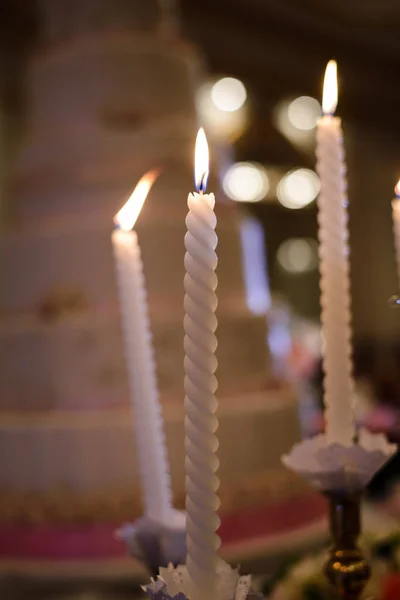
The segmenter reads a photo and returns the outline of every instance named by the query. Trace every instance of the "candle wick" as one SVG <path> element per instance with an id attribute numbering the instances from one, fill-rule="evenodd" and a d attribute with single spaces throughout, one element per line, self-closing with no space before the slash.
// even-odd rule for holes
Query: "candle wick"
<path id="1" fill-rule="evenodd" d="M 197 189 L 198 193 L 202 195 L 205 192 L 207 183 L 207 174 L 205 171 L 202 175 L 200 180 L 197 186 Z"/>

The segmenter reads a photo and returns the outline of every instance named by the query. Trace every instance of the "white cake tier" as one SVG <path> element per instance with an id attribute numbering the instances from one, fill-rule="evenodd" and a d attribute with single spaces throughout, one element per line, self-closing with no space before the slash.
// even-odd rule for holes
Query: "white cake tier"
<path id="1" fill-rule="evenodd" d="M 139 486 L 134 437 L 132 423 L 132 414 L 128 408 L 101 412 L 61 413 L 41 413 L 30 416 L 4 415 L 0 416 L 0 490 L 10 492 L 35 492 L 72 491 L 78 494 L 104 492 L 106 497 Z M 239 395 L 221 400 L 219 411 L 220 467 L 219 474 L 225 485 L 245 475 L 255 474 L 265 469 L 276 468 L 283 453 L 287 452 L 299 436 L 296 402 L 286 392 Z M 182 403 L 165 407 L 166 434 L 174 490 L 180 492 L 184 489 L 184 435 Z"/>
<path id="2" fill-rule="evenodd" d="M 184 45 L 172 46 L 152 36 L 131 36 L 120 34 L 114 36 L 90 36 L 53 51 L 49 57 L 40 57 L 31 73 L 32 107 L 29 141 L 20 157 L 15 171 L 17 175 L 14 187 L 20 218 L 31 219 L 37 216 L 68 214 L 91 214 L 120 200 L 149 168 L 164 166 L 168 172 L 193 163 L 193 149 L 197 126 L 194 83 L 199 79 L 196 56 Z M 190 191 L 191 187 L 184 183 L 180 194 L 168 198 L 169 204 L 180 204 L 183 190 Z"/>
<path id="3" fill-rule="evenodd" d="M 0 249 L 2 260 L 0 266 L 0 280 L 2 284 L 2 293 L 0 299 L 0 314 L 35 312 L 58 290 L 63 289 L 75 293 L 91 309 L 100 309 L 117 303 L 115 268 L 111 244 L 112 214 L 107 218 L 87 218 L 80 220 L 78 216 L 71 222 L 66 219 L 41 227 L 37 226 L 29 231 L 16 230 L 0 239 Z M 159 182 L 144 208 L 136 227 L 143 256 L 147 290 L 151 304 L 163 302 L 168 308 L 168 315 L 181 315 L 183 299 L 185 217 L 187 213 L 185 193 L 180 191 L 181 205 L 176 213 L 162 207 L 163 199 L 168 208 L 171 197 L 170 189 L 165 189 Z M 219 261 L 217 271 L 219 281 L 218 290 L 219 304 L 222 313 L 236 302 L 244 307 L 244 291 L 240 242 L 235 214 L 227 208 L 219 212 L 217 231 L 219 239 L 217 251 Z M 259 339 L 264 339 L 263 331 Z M 125 202 L 120 200 L 119 207 Z"/>
<path id="4" fill-rule="evenodd" d="M 122 117 L 109 121 L 123 127 L 125 115 L 126 126 L 130 123 L 129 116 L 136 117 L 131 119 L 132 124 L 147 124 L 148 120 L 161 122 L 174 115 L 195 115 L 194 95 L 197 82 L 193 79 L 202 72 L 198 54 L 187 44 L 181 41 L 166 41 L 153 34 L 118 32 L 90 33 L 53 48 L 48 54 L 39 56 L 31 68 L 31 90 L 33 125 L 46 133 L 67 135 L 66 141 L 73 142 L 75 135 L 84 139 L 86 128 L 91 127 L 95 129 L 113 115 Z"/>
<path id="5" fill-rule="evenodd" d="M 128 405 L 128 390 L 119 317 L 117 312 L 105 311 L 64 318 L 48 323 L 29 317 L 11 320 L 0 328 L 0 410 L 75 410 L 96 409 Z M 219 315 L 218 377 L 219 381 L 219 393 L 223 395 L 264 388 L 267 378 L 266 349 L 257 345 L 254 340 L 262 339 L 265 328 L 265 320 L 235 313 Z M 163 306 L 169 318 L 164 317 L 163 307 L 153 321 L 153 334 L 160 391 L 164 402 L 183 398 L 183 313 L 179 320 L 170 317 L 168 306 Z"/>

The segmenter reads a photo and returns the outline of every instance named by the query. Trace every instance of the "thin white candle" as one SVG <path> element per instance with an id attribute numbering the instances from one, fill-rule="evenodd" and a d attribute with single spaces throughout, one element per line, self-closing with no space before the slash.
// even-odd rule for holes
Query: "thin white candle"
<path id="1" fill-rule="evenodd" d="M 157 172 L 150 172 L 140 180 L 128 201 L 114 218 L 116 226 L 112 234 L 112 243 L 114 252 L 122 319 L 122 325 L 131 402 L 133 409 L 134 426 L 140 475 L 143 492 L 146 515 L 153 520 L 164 523 L 168 522 L 172 506 L 170 480 L 162 417 L 156 375 L 156 371 L 147 306 L 143 266 L 137 235 L 133 228 L 151 186 L 157 176 Z"/>
<path id="2" fill-rule="evenodd" d="M 196 600 L 211 600 L 215 597 L 218 578 L 216 571 L 220 541 L 216 531 L 219 525 L 219 519 L 216 512 L 219 506 L 218 494 L 219 480 L 216 474 L 219 463 L 216 454 L 218 443 L 216 433 L 218 422 L 215 414 L 218 404 L 214 394 L 217 387 L 215 372 L 217 365 L 215 354 L 217 343 L 215 332 L 217 325 L 215 313 L 217 302 L 216 292 L 217 280 L 215 272 L 217 261 L 216 249 L 217 237 L 215 232 L 216 220 L 214 209 L 215 200 L 214 194 L 204 194 L 208 173 L 208 147 L 204 132 L 201 128 L 196 139 L 195 176 L 198 193 L 189 194 L 188 199 L 189 210 L 186 221 L 188 231 L 185 237 L 186 254 L 185 259 L 186 274 L 184 279 L 185 295 L 185 317 L 184 321 L 185 335 L 185 394 L 186 503 L 187 521 L 187 568 L 193 584 L 193 595 Z"/>
<path id="3" fill-rule="evenodd" d="M 337 102 L 337 69 L 335 61 L 329 61 L 325 75 L 323 98 L 323 116 L 318 120 L 317 135 L 317 169 L 321 182 L 321 190 L 318 201 L 321 308 L 321 317 L 324 340 L 323 358 L 324 380 L 324 394 L 326 433 L 329 441 L 350 445 L 354 436 L 353 412 L 352 407 L 354 390 L 351 335 L 351 306 L 349 268 L 349 253 L 347 223 L 347 189 L 341 120 L 334 116 Z"/>
<path id="4" fill-rule="evenodd" d="M 394 188 L 395 196 L 392 201 L 393 230 L 394 234 L 395 247 L 396 255 L 396 262 L 399 284 L 399 290 L 400 288 L 400 179 Z"/>

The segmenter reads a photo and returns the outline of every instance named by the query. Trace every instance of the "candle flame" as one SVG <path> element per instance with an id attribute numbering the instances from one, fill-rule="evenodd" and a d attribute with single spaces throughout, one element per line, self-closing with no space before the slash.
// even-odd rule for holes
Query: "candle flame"
<path id="1" fill-rule="evenodd" d="M 155 180 L 159 174 L 159 170 L 152 170 L 147 173 L 140 179 L 131 195 L 125 204 L 115 216 L 114 221 L 117 226 L 124 231 L 130 231 L 134 226 L 149 192 Z"/>
<path id="2" fill-rule="evenodd" d="M 330 60 L 327 65 L 325 73 L 324 83 L 323 90 L 322 109 L 324 114 L 334 114 L 337 106 L 338 98 L 337 71 L 337 64 L 335 60 Z"/>
<path id="3" fill-rule="evenodd" d="M 195 150 L 195 183 L 197 191 L 201 193 L 205 192 L 209 173 L 209 151 L 206 136 L 203 128 L 200 128 L 197 135 Z"/>
<path id="4" fill-rule="evenodd" d="M 396 185 L 394 189 L 394 190 L 396 197 L 396 198 L 400 199 L 400 178 Z"/>

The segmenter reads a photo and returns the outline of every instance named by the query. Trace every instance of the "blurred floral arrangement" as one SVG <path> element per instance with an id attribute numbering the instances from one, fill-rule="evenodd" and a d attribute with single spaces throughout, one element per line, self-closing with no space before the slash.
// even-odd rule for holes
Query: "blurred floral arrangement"
<path id="1" fill-rule="evenodd" d="M 323 550 L 315 554 L 302 558 L 294 557 L 286 563 L 275 577 L 263 583 L 263 594 L 270 600 L 339 600 L 335 592 L 330 586 L 323 573 L 323 568 L 326 558 L 326 554 Z M 400 530 L 386 535 L 378 535 L 366 534 L 361 541 L 365 554 L 369 559 L 372 570 L 372 577 L 362 596 L 363 600 L 400 600 Z"/>
<path id="2" fill-rule="evenodd" d="M 322 338 L 320 325 L 312 321 L 296 315 L 288 304 L 278 296 L 274 296 L 271 309 L 268 314 L 268 344 L 274 364 L 276 370 L 295 380 L 307 378 L 313 373 L 322 355 Z"/>

